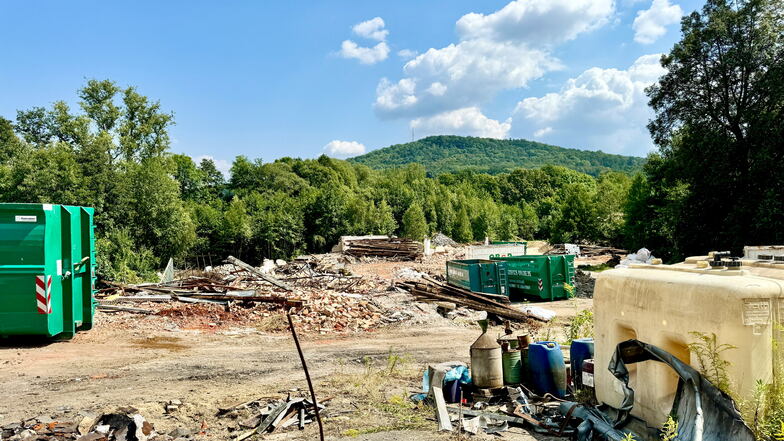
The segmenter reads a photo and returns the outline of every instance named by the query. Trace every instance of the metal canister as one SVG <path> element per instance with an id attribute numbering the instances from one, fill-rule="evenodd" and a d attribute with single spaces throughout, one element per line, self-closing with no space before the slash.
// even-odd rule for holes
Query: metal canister
<path id="1" fill-rule="evenodd" d="M 479 323 L 483 332 L 470 348 L 471 368 L 472 380 L 475 386 L 481 388 L 498 388 L 503 387 L 503 375 L 502 352 L 501 348 L 494 338 L 487 333 L 488 320 L 480 320 Z"/>
<path id="2" fill-rule="evenodd" d="M 521 357 L 521 351 L 517 350 L 510 350 L 502 353 L 503 378 L 506 385 L 515 385 L 521 383 L 521 368 L 522 364 Z"/>

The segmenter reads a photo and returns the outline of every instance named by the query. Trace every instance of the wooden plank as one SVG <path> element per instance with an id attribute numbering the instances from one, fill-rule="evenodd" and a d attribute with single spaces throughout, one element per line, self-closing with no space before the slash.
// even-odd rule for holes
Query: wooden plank
<path id="1" fill-rule="evenodd" d="M 288 291 L 292 291 L 292 288 L 277 279 L 273 277 L 263 273 L 254 267 L 232 256 L 228 256 L 227 261 L 235 265 L 276 286 L 284 290 Z"/>

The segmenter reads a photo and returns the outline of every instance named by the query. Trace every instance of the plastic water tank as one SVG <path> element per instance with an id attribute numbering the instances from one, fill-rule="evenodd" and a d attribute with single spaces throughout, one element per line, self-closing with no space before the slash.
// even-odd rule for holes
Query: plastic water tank
<path id="1" fill-rule="evenodd" d="M 620 384 L 606 369 L 618 343 L 630 339 L 637 339 L 657 346 L 671 353 L 687 364 L 700 369 L 696 356 L 690 352 L 689 345 L 697 339 L 693 333 L 716 334 L 718 343 L 737 347 L 723 352 L 722 357 L 729 362 L 728 375 L 741 400 L 750 398 L 756 381 L 770 382 L 773 376 L 774 354 L 774 340 L 783 341 L 781 331 L 774 325 L 784 320 L 784 264 L 743 260 L 741 268 L 710 267 L 707 256 L 698 256 L 676 265 L 638 265 L 601 272 L 597 278 L 594 297 L 595 329 L 595 371 L 596 393 L 598 401 L 617 407 L 622 399 Z M 653 425 L 663 425 L 672 407 L 678 381 L 677 375 L 668 367 L 660 363 L 649 362 L 629 365 L 630 385 L 635 392 L 635 405 L 631 413 Z"/>

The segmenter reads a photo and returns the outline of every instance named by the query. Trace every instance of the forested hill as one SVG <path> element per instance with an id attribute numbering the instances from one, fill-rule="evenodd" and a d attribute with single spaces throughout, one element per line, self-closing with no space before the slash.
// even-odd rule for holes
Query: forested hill
<path id="1" fill-rule="evenodd" d="M 586 151 L 559 147 L 521 139 L 511 140 L 455 136 L 432 136 L 408 143 L 394 145 L 367 153 L 349 160 L 377 169 L 383 169 L 396 167 L 411 163 L 421 163 L 430 173 L 437 174 L 465 169 L 492 174 L 507 172 L 515 168 L 536 168 L 546 165 L 559 165 L 595 176 L 606 170 L 631 172 L 640 168 L 645 158 L 609 154 L 597 151 Z"/>

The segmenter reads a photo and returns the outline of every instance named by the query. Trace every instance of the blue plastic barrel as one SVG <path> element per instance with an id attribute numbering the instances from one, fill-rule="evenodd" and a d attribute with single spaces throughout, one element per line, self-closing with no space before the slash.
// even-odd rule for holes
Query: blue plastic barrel
<path id="1" fill-rule="evenodd" d="M 530 344 L 528 357 L 529 361 L 530 384 L 533 388 L 533 391 L 540 395 L 548 393 L 561 398 L 566 397 L 566 367 L 560 347 L 557 342 L 538 342 Z"/>
<path id="2" fill-rule="evenodd" d="M 573 341 L 570 347 L 570 358 L 572 377 L 575 390 L 579 390 L 582 386 L 582 369 L 583 361 L 585 360 L 594 358 L 594 342 L 593 338 L 581 338 Z"/>

